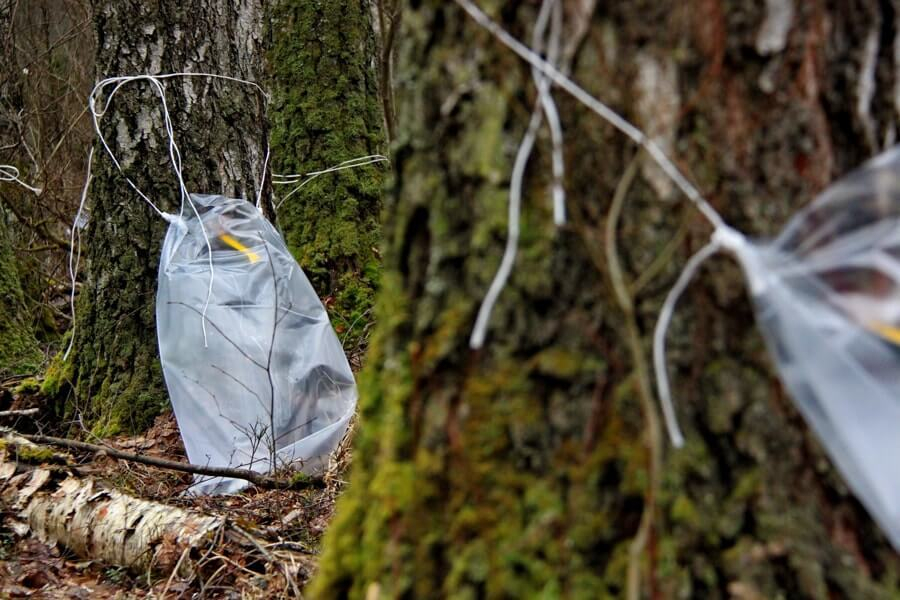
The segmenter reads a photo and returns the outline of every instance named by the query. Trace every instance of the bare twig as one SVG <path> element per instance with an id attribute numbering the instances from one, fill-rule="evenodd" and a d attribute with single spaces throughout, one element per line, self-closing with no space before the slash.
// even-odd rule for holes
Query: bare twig
<path id="1" fill-rule="evenodd" d="M 0 411 L 0 417 L 19 416 L 31 416 L 35 415 L 39 412 L 39 408 L 29 408 L 31 409 L 12 410 Z"/>
<path id="2" fill-rule="evenodd" d="M 641 344 L 641 339 L 635 315 L 634 299 L 628 289 L 619 257 L 617 241 L 617 226 L 627 193 L 637 173 L 638 161 L 635 155 L 615 191 L 606 224 L 606 252 L 610 277 L 616 299 L 625 316 L 626 335 L 636 374 L 638 393 L 646 422 L 650 461 L 649 469 L 650 483 L 638 531 L 630 545 L 626 597 L 630 600 L 637 600 L 641 597 L 640 572 L 640 562 L 653 528 L 657 500 L 659 493 L 662 458 L 660 424 L 651 388 L 649 373 Z"/>
<path id="3" fill-rule="evenodd" d="M 269 489 L 289 489 L 321 486 L 321 480 L 307 477 L 299 478 L 295 481 L 288 481 L 245 469 L 196 465 L 143 455 L 125 452 L 111 447 L 92 444 L 80 441 L 41 435 L 26 435 L 15 432 L 16 434 L 34 443 L 41 444 L 48 444 L 73 449 L 97 453 L 102 452 L 114 458 L 181 472 L 216 477 L 224 477 L 240 479 L 248 481 L 259 487 Z"/>

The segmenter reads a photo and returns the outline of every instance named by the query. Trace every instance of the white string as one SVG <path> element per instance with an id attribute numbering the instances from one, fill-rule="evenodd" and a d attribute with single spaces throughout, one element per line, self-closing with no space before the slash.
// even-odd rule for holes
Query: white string
<path id="1" fill-rule="evenodd" d="M 94 149 L 91 145 L 87 160 L 87 173 L 80 200 L 79 207 L 72 225 L 71 231 L 68 263 L 68 267 L 71 285 L 70 301 L 71 317 L 71 326 L 69 343 L 63 357 L 63 361 L 67 360 L 74 344 L 76 329 L 75 297 L 76 291 L 76 278 L 81 252 L 81 234 L 77 233 L 82 223 L 82 217 L 85 206 L 92 175 L 91 171 Z M 77 257 L 73 258 L 75 254 L 75 244 L 76 232 L 79 240 Z"/>
<path id="2" fill-rule="evenodd" d="M 470 0 L 454 0 L 475 22 L 488 31 L 497 39 L 524 60 L 539 70 L 576 99 L 646 150 L 659 166 L 708 220 L 717 229 L 726 225 L 721 217 L 703 197 L 699 192 L 681 173 L 674 164 L 658 146 L 641 131 L 605 104 L 590 94 L 556 68 L 511 35 L 492 20 Z"/>
<path id="3" fill-rule="evenodd" d="M 521 199 L 525 169 L 533 149 L 547 103 L 542 91 L 549 90 L 545 76 L 534 70 L 534 74 L 539 93 L 528 126 L 518 149 L 511 176 L 508 209 L 507 239 L 500 265 L 480 306 L 470 338 L 470 347 L 475 350 L 483 347 L 492 311 L 511 274 L 517 252 L 520 229 Z M 555 0 L 544 0 L 534 27 L 535 46 L 541 45 L 551 10 L 554 6 Z M 555 52 L 553 46 L 559 47 L 551 41 L 551 60 Z M 556 28 L 555 32 L 558 41 L 559 28 Z"/>
<path id="4" fill-rule="evenodd" d="M 382 155 L 368 155 L 348 160 L 331 167 L 325 169 L 304 174 L 272 174 L 272 181 L 273 185 L 294 185 L 300 183 L 295 188 L 274 205 L 277 211 L 285 201 L 310 182 L 322 175 L 347 169 L 351 169 L 372 164 L 383 162 L 390 162 L 388 158 Z"/>
<path id="5" fill-rule="evenodd" d="M 42 189 L 31 186 L 20 179 L 20 172 L 18 168 L 12 165 L 0 165 L 0 181 L 13 182 L 17 183 L 37 195 L 42 194 Z"/>
<path id="6" fill-rule="evenodd" d="M 684 439 L 677 420 L 672 399 L 670 385 L 666 368 L 666 350 L 665 339 L 677 302 L 703 263 L 722 248 L 718 241 L 713 240 L 691 257 L 663 304 L 657 324 L 654 331 L 653 348 L 654 369 L 656 374 L 658 392 L 670 438 L 674 446 L 679 448 L 683 446 Z"/>
<path id="7" fill-rule="evenodd" d="M 557 107 L 550 90 L 550 80 L 533 66 L 532 72 L 551 135 L 552 149 L 551 161 L 552 165 L 553 181 L 552 188 L 554 223 L 558 226 L 564 225 L 566 221 L 565 192 L 563 184 L 565 171 L 563 151 L 564 143 L 562 126 Z M 551 0 L 553 21 L 550 34 L 550 39 L 547 60 L 550 64 L 558 64 L 563 15 L 561 2 L 555 2 Z M 535 49 L 539 48 L 544 25 L 540 30 L 536 25 L 533 37 L 533 45 Z"/>
<path id="8" fill-rule="evenodd" d="M 263 165 L 263 169 L 259 189 L 257 195 L 256 208 L 261 211 L 262 207 L 262 198 L 265 187 L 265 182 L 268 166 L 270 155 L 270 146 L 267 140 L 266 147 L 266 151 Z"/>
<path id="9" fill-rule="evenodd" d="M 208 341 L 206 323 L 208 310 L 211 299 L 215 276 L 211 243 L 197 208 L 191 198 L 183 178 L 181 154 L 175 141 L 174 129 L 169 111 L 164 86 L 160 80 L 177 77 L 201 77 L 226 80 L 252 86 L 261 92 L 268 101 L 268 96 L 262 88 L 254 82 L 229 76 L 207 73 L 178 72 L 159 75 L 142 75 L 111 77 L 97 83 L 89 96 L 89 105 L 95 130 L 101 143 L 114 164 L 124 177 L 126 181 L 139 196 L 152 207 L 157 214 L 169 223 L 177 222 L 183 219 L 186 203 L 190 205 L 192 211 L 197 219 L 207 247 L 210 276 L 207 293 L 201 317 L 201 323 L 204 341 L 204 347 L 208 347 Z M 108 144 L 100 127 L 100 120 L 108 110 L 115 95 L 125 84 L 136 81 L 148 81 L 160 97 L 162 108 L 164 124 L 169 142 L 169 153 L 173 169 L 178 181 L 180 193 L 180 210 L 177 216 L 164 212 L 151 200 L 138 187 L 126 174 Z M 98 110 L 96 105 L 97 95 L 110 85 L 114 86 L 108 94 L 102 109 Z M 268 160 L 268 148 L 267 151 L 263 175 L 257 203 L 261 202 L 262 189 L 265 179 L 265 170 Z"/>

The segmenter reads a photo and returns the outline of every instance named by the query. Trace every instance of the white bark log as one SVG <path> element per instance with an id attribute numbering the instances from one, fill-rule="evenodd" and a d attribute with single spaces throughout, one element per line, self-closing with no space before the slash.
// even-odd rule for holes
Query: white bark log
<path id="1" fill-rule="evenodd" d="M 138 571 L 154 570 L 168 573 L 174 568 L 182 554 L 191 549 L 209 547 L 217 529 L 224 525 L 223 519 L 137 498 L 106 488 L 95 481 L 61 473 L 44 466 L 29 468 L 16 460 L 16 448 L 38 449 L 42 448 L 16 436 L 5 435 L 0 453 L 0 498 L 5 506 L 12 509 L 37 537 L 47 543 L 59 543 L 79 555 Z"/>

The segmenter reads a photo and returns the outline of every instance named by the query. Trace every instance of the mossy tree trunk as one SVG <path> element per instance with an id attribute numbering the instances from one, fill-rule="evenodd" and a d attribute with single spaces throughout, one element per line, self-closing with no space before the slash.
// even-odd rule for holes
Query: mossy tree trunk
<path id="1" fill-rule="evenodd" d="M 619 250 L 628 282 L 638 282 L 662 252 L 664 267 L 648 283 L 632 284 L 632 313 L 614 298 L 603 231 L 615 189 L 637 153 L 624 137 L 558 93 L 567 139 L 569 225 L 557 231 L 552 224 L 546 135 L 528 170 L 520 249 L 514 274 L 494 313 L 486 349 L 474 353 L 466 346 L 476 311 L 500 258 L 505 237 L 507 184 L 513 156 L 535 98 L 529 69 L 461 14 L 455 3 L 432 0 L 405 4 L 397 73 L 398 147 L 394 153 L 395 181 L 384 220 L 384 270 L 377 329 L 361 386 L 361 419 L 349 489 L 340 500 L 311 596 L 318 598 L 516 598 L 533 597 L 778 598 L 884 598 L 897 596 L 900 561 L 846 487 L 780 387 L 756 329 L 738 269 L 728 260 L 715 260 L 684 300 L 670 336 L 670 362 L 688 444 L 678 452 L 666 448 L 662 468 L 654 470 L 649 443 L 654 424 L 640 395 L 640 365 L 628 345 L 633 332 L 645 357 L 662 298 L 689 254 L 707 241 L 710 229 L 642 157 L 619 223 Z M 888 3 L 659 1 L 595 3 L 566 1 L 564 47 L 576 80 L 655 135 L 730 222 L 752 235 L 768 235 L 833 179 L 874 153 L 885 139 L 895 139 L 897 16 Z M 482 3 L 520 39 L 530 36 L 538 2 Z M 650 523 L 644 543 L 634 543 L 642 523 Z"/>
<path id="2" fill-rule="evenodd" d="M 159 251 L 167 225 L 131 189 L 98 144 L 95 154 L 94 177 L 90 193 L 90 219 L 84 244 L 86 258 L 85 283 L 78 302 L 74 350 L 68 372 L 75 382 L 75 393 L 69 409 L 78 413 L 99 433 L 142 429 L 168 402 L 158 358 L 154 308 Z M 258 81 L 262 68 L 262 3 L 258 0 L 154 0 L 95 0 L 94 23 L 97 38 L 96 77 L 200 71 Z M 194 77 L 168 79 L 165 84 L 188 191 L 195 193 L 218 193 L 254 200 L 261 181 L 267 131 L 263 100 L 255 89 L 240 84 Z M 104 134 L 128 176 L 164 211 L 177 211 L 179 190 L 170 162 L 159 99 L 147 83 L 132 83 L 121 90 L 103 121 Z"/>
<path id="3" fill-rule="evenodd" d="M 314 172 L 361 156 L 384 153 L 383 123 L 376 69 L 376 48 L 369 0 L 275 0 L 271 7 L 272 47 L 269 54 L 270 83 L 273 95 L 272 116 L 273 172 L 285 174 Z M 289 247 L 320 295 L 324 297 L 334 324 L 348 351 L 352 353 L 366 337 L 379 270 L 378 251 L 383 165 L 371 165 L 319 177 L 286 200 L 277 211 L 277 220 Z M 277 186 L 275 202 L 291 193 L 291 186 Z"/>
<path id="4" fill-rule="evenodd" d="M 19 200 L 24 191 L 14 182 L 3 182 L 0 189 L 3 197 L 0 201 L 0 378 L 13 374 L 35 374 L 43 358 L 38 346 L 27 312 L 11 234 L 4 206 Z M 3 97 L 4 108 L 12 112 L 22 107 L 19 73 L 15 73 L 12 22 L 14 17 L 12 4 L 4 3 L 0 5 L 0 49 L 4 65 L 0 69 L 0 91 Z M 11 124 L 5 123 L 0 126 L 0 143 L 6 148 L 17 148 L 16 132 Z M 7 158 L 5 151 L 0 157 L 0 162 Z"/>
<path id="5" fill-rule="evenodd" d="M 37 343 L 25 306 L 22 288 L 6 220 L 6 216 L 0 208 L 0 378 L 10 375 L 28 374 L 32 375 L 36 373 L 43 358 Z"/>

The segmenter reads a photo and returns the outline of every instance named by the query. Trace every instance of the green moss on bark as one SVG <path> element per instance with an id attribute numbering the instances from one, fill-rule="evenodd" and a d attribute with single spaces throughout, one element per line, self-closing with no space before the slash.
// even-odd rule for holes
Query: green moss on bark
<path id="1" fill-rule="evenodd" d="M 752 317 L 737 268 L 714 261 L 715 276 L 691 288 L 673 325 L 669 356 L 688 444 L 682 451 L 667 452 L 648 542 L 633 564 L 631 546 L 648 501 L 650 453 L 622 316 L 606 280 L 602 233 L 612 193 L 635 149 L 623 137 L 560 94 L 558 99 L 566 128 L 570 225 L 558 232 L 551 226 L 546 138 L 528 169 L 518 265 L 493 314 L 486 349 L 473 353 L 466 345 L 475 313 L 497 265 L 505 241 L 507 176 L 534 97 L 530 71 L 447 2 L 429 1 L 407 6 L 399 65 L 397 170 L 385 220 L 384 283 L 378 302 L 378 325 L 361 385 L 361 418 L 349 488 L 340 500 L 310 595 L 317 598 L 624 598 L 631 564 L 639 565 L 640 598 L 896 598 L 900 561 L 841 481 L 777 384 L 759 337 L 748 329 Z M 752 54 L 758 22 L 747 24 L 748 14 L 704 1 L 699 7 L 645 2 L 599 4 L 574 62 L 574 77 L 636 122 L 638 56 L 675 57 L 683 103 L 674 145 L 679 161 L 731 221 L 752 232 L 807 200 L 826 180 L 805 165 L 831 165 L 828 103 L 790 85 L 799 72 L 814 77 L 823 94 L 854 104 L 841 83 L 813 67 L 820 61 L 832 68 L 853 60 L 818 50 L 821 21 L 838 22 L 860 18 L 840 8 L 804 5 L 784 56 L 769 59 Z M 658 199 L 651 181 L 641 177 L 629 192 L 619 228 L 620 252 L 626 275 L 633 281 L 667 243 L 681 222 L 679 211 Z M 692 221 L 675 258 L 635 300 L 635 315 L 645 352 L 663 298 L 687 256 L 708 237 L 700 221 Z M 492 3 L 505 28 L 525 37 L 535 18 L 533 2 Z M 768 59 L 785 92 L 767 95 L 757 86 Z M 854 155 L 839 163 L 842 171 L 862 158 Z M 890 82 L 880 78 L 881 93 L 889 97 Z"/>
<path id="2" fill-rule="evenodd" d="M 382 117 L 374 65 L 376 55 L 369 2 L 363 0 L 277 0 L 272 7 L 272 46 L 268 62 L 270 69 L 273 173 L 309 173 L 364 155 L 384 153 Z M 276 217 L 287 244 L 320 295 L 327 298 L 330 316 L 348 351 L 356 348 L 367 329 L 380 269 L 378 222 L 384 165 L 373 165 L 326 175 L 311 182 L 281 205 Z M 290 186 L 276 186 L 276 202 L 290 191 Z"/>
<path id="3" fill-rule="evenodd" d="M 34 374 L 38 371 L 43 358 L 28 317 L 24 310 L 25 302 L 4 214 L 0 210 L 0 308 L 0 363 L 0 377 L 11 375 Z"/>

